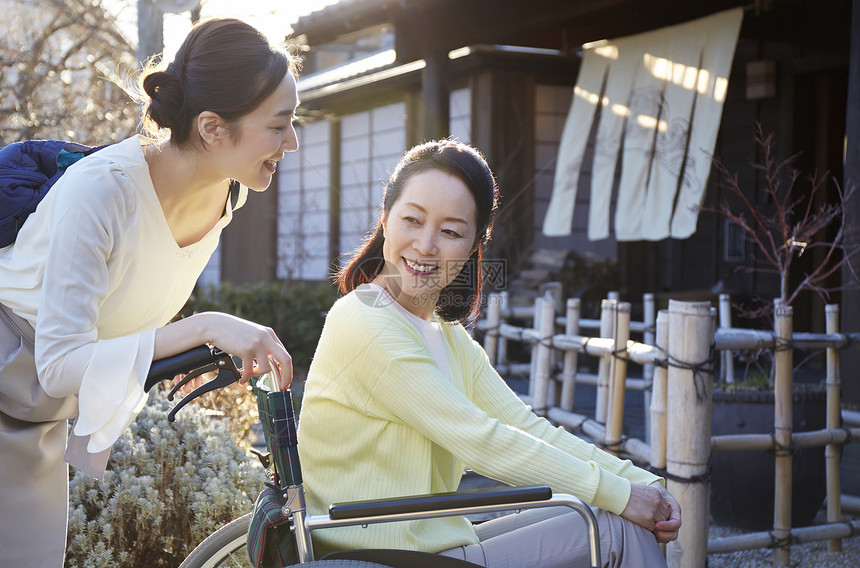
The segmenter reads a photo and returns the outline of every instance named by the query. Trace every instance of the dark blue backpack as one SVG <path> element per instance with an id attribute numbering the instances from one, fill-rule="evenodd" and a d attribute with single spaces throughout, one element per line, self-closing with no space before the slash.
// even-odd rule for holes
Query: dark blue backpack
<path id="1" fill-rule="evenodd" d="M 0 249 L 14 243 L 20 229 L 29 215 L 36 210 L 37 205 L 68 167 L 82 158 L 105 146 L 91 147 L 72 142 L 56 140 L 32 140 L 10 144 L 0 149 Z"/>

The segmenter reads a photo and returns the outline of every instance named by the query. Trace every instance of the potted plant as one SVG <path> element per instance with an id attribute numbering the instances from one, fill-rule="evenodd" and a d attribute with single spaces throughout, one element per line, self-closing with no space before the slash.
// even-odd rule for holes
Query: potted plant
<path id="1" fill-rule="evenodd" d="M 716 211 L 739 227 L 757 255 L 760 264 L 741 268 L 745 270 L 774 274 L 779 278 L 779 294 L 775 301 L 754 300 L 753 305 L 736 305 L 742 317 L 764 319 L 772 324 L 775 303 L 790 306 L 802 292 L 816 293 L 828 301 L 831 293 L 843 289 L 842 283 L 834 284 L 831 280 L 845 268 L 849 268 L 859 248 L 847 238 L 849 230 L 843 214 L 855 188 L 841 189 L 837 183 L 830 184 L 827 174 L 805 174 L 795 167 L 798 154 L 782 160 L 774 155 L 774 134 L 765 135 L 759 125 L 754 138 L 763 158 L 751 166 L 761 174 L 767 195 L 766 206 L 757 205 L 744 190 L 737 174 L 730 171 L 720 159 L 714 159 L 715 169 L 721 176 L 727 196 Z M 757 451 L 717 452 L 712 456 L 711 511 L 716 522 L 756 530 L 771 529 L 773 522 L 774 476 L 774 453 Z M 746 376 L 739 382 L 715 385 L 712 412 L 712 434 L 773 433 L 773 358 L 770 349 L 737 353 L 746 364 Z M 811 524 L 824 499 L 826 491 L 823 447 L 798 450 L 793 455 L 792 526 Z M 823 389 L 795 388 L 793 429 L 798 432 L 825 428 L 825 394 Z M 799 261 L 804 254 L 816 254 L 816 262 L 799 271 Z"/>

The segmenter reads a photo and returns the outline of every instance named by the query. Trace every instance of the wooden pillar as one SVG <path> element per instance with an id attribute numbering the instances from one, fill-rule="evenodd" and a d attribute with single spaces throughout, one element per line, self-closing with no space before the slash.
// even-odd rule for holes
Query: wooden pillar
<path id="1" fill-rule="evenodd" d="M 432 140 L 447 137 L 449 132 L 449 118 L 450 110 L 449 93 L 446 76 L 448 61 L 447 51 L 435 51 L 424 55 L 426 64 L 422 71 L 423 126 L 422 135 L 422 140 Z"/>
<path id="2" fill-rule="evenodd" d="M 700 568 L 706 566 L 709 513 L 709 485 L 704 477 L 708 470 L 710 451 L 712 373 L 707 366 L 714 332 L 709 302 L 684 302 L 669 300 L 669 346 L 670 364 L 668 372 L 667 457 L 667 472 L 673 476 L 687 481 L 668 480 L 668 488 L 677 500 L 683 513 L 684 525 L 677 540 L 667 545 L 667 558 L 670 568 Z"/>
<path id="3" fill-rule="evenodd" d="M 826 428 L 832 431 L 841 428 L 840 389 L 841 380 L 839 362 L 839 349 L 832 347 L 827 349 L 826 362 L 826 389 L 827 403 Z M 825 456 L 827 487 L 827 517 L 829 523 L 837 523 L 841 521 L 841 506 L 840 499 L 841 487 L 840 472 L 841 446 L 836 444 L 828 444 L 825 449 Z M 826 325 L 826 331 L 827 335 L 839 333 L 839 306 L 835 304 L 830 304 L 825 307 Z M 842 552 L 842 539 L 835 538 L 828 541 L 828 551 L 833 552 Z"/>
<path id="4" fill-rule="evenodd" d="M 564 410 L 569 412 L 573 411 L 577 369 L 578 361 L 578 352 L 572 349 L 570 349 L 564 352 L 562 379 L 562 390 L 560 398 L 560 407 Z M 581 311 L 581 300 L 578 298 L 569 298 L 566 303 L 566 311 L 565 334 L 569 336 L 578 335 L 579 331 L 579 322 Z"/>
<path id="5" fill-rule="evenodd" d="M 138 47 L 136 55 L 139 62 L 144 62 L 154 55 L 162 53 L 164 48 L 163 29 L 163 11 L 157 6 L 155 2 L 147 1 L 138 1 L 137 6 L 138 28 Z"/>
<path id="6" fill-rule="evenodd" d="M 341 123 L 340 118 L 331 118 L 329 122 L 329 220 L 328 243 L 328 256 L 331 267 L 337 266 L 341 255 L 340 249 L 341 189 Z"/>
<path id="7" fill-rule="evenodd" d="M 653 380 L 653 390 L 650 409 L 651 419 L 650 441 L 651 451 L 651 465 L 656 468 L 666 468 L 667 403 L 667 391 L 668 385 L 667 380 L 668 366 L 655 366 Z M 669 325 L 669 314 L 667 310 L 660 310 L 656 319 L 656 346 L 664 353 L 668 351 Z"/>
<path id="8" fill-rule="evenodd" d="M 845 132 L 845 151 L 843 188 L 860 187 L 860 0 L 853 0 L 848 73 L 848 85 Z M 843 289 L 841 293 L 841 329 L 844 333 L 860 331 L 860 319 L 856 317 L 860 310 L 860 288 L 850 286 L 853 276 L 851 269 L 843 267 L 842 272 Z M 860 226 L 860 199 L 854 197 L 848 204 L 843 214 L 846 226 Z M 848 369 L 860 369 L 860 349 L 842 349 L 840 356 L 842 367 Z M 860 404 L 860 381 L 848 381 L 843 387 L 843 396 L 847 402 Z M 860 243 L 860 235 L 849 231 L 846 235 L 846 245 L 855 245 Z"/>
<path id="9" fill-rule="evenodd" d="M 774 355 L 775 363 L 774 392 L 775 399 L 774 412 L 774 434 L 777 447 L 775 460 L 774 513 L 774 538 L 782 544 L 774 549 L 774 567 L 789 567 L 792 496 L 792 462 L 791 441 L 793 417 L 792 375 L 793 371 L 793 355 L 791 347 L 793 307 L 784 305 L 777 299 L 775 305 L 775 332 L 778 337 Z"/>

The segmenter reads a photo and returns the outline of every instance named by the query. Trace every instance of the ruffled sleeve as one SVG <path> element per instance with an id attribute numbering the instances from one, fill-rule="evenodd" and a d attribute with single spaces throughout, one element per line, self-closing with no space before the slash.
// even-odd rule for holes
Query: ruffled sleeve
<path id="1" fill-rule="evenodd" d="M 79 415 L 74 431 L 77 436 L 90 436 L 87 449 L 91 453 L 97 453 L 109 448 L 144 406 L 147 396 L 143 389 L 146 376 L 152 360 L 154 345 L 155 329 L 140 334 L 100 341 L 96 343 L 79 391 Z"/>
<path id="2" fill-rule="evenodd" d="M 40 384 L 48 395 L 56 398 L 78 394 L 79 412 L 74 431 L 77 436 L 89 436 L 87 451 L 95 453 L 110 447 L 122 431 L 140 411 L 146 399 L 142 386 L 152 360 L 155 330 L 131 329 L 128 334 L 116 337 L 105 336 L 99 329 L 98 322 L 105 297 L 112 292 L 108 264 L 139 253 L 126 242 L 127 227 L 134 224 L 139 213 L 133 184 L 121 182 L 125 178 L 103 164 L 90 166 L 82 162 L 67 172 L 41 205 L 49 208 L 50 223 L 44 230 L 50 234 L 36 328 L 36 364 Z M 130 300 L 126 305 L 132 314 L 136 306 Z M 152 299 L 139 299 L 142 305 Z"/>

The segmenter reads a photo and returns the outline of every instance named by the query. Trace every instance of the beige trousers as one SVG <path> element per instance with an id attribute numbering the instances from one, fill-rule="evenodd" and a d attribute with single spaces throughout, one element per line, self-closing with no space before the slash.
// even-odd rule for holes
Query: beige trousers
<path id="1" fill-rule="evenodd" d="M 68 466 L 63 460 L 67 437 L 68 419 L 74 417 L 77 406 L 75 397 L 60 399 L 48 397 L 38 383 L 33 355 L 33 328 L 26 322 L 0 304 L 0 568 L 59 568 L 63 566 L 66 538 L 68 510 Z"/>
<path id="2" fill-rule="evenodd" d="M 440 554 L 471 562 L 489 568 L 569 568 L 589 565 L 589 551 L 586 526 L 579 513 L 563 507 L 527 510 L 488 521 L 475 526 L 480 543 L 450 549 Z M 595 508 L 599 529 L 602 566 L 616 568 L 642 568 L 665 567 L 666 563 L 661 550 L 652 533 L 616 515 Z"/>

